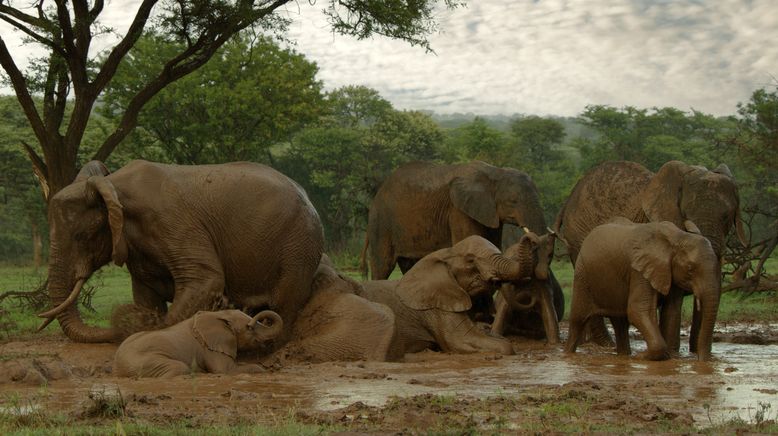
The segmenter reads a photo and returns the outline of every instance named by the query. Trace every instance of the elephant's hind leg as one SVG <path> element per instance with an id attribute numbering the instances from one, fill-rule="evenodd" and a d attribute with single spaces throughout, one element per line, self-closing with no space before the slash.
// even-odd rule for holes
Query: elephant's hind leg
<path id="1" fill-rule="evenodd" d="M 195 365 L 188 365 L 185 363 L 177 360 L 169 359 L 156 359 L 154 360 L 149 360 L 142 365 L 138 371 L 137 377 L 164 378 L 170 378 L 182 375 L 190 374 L 197 371 Z"/>
<path id="2" fill-rule="evenodd" d="M 631 346 L 629 340 L 629 321 L 624 317 L 610 317 L 611 323 L 614 329 L 616 340 L 616 350 L 618 355 L 631 355 Z"/>

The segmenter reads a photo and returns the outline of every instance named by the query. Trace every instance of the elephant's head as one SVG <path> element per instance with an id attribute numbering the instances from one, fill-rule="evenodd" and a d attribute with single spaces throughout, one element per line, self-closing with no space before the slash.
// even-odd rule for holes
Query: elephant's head
<path id="1" fill-rule="evenodd" d="M 553 257 L 556 234 L 552 231 L 543 235 L 539 236 L 525 228 L 525 233 L 517 243 L 507 248 L 504 254 L 520 263 L 523 271 L 529 271 L 528 280 L 504 282 L 500 288 L 500 292 L 513 311 L 519 312 L 536 311 L 541 315 L 546 336 L 550 343 L 557 343 L 559 339 L 559 326 L 553 299 L 553 289 L 548 280 L 550 273 L 550 264 Z"/>
<path id="2" fill-rule="evenodd" d="M 259 348 L 269 341 L 274 339 L 280 335 L 283 329 L 283 321 L 277 313 L 269 310 L 262 311 L 253 318 L 239 310 L 225 310 L 214 312 L 200 311 L 194 315 L 192 323 L 192 334 L 206 349 L 235 357 L 237 351 L 250 350 Z"/>
<path id="3" fill-rule="evenodd" d="M 635 236 L 631 241 L 630 250 L 632 268 L 640 273 L 656 291 L 663 295 L 667 295 L 672 285 L 693 293 L 696 303 L 702 314 L 702 319 L 697 345 L 698 359 L 707 361 L 710 357 L 713 330 L 718 310 L 721 286 L 719 271 L 719 260 L 708 239 L 698 234 L 683 231 L 670 222 L 661 222 L 637 226 Z"/>
<path id="4" fill-rule="evenodd" d="M 718 256 L 722 255 L 727 234 L 734 225 L 740 242 L 746 245 L 746 240 L 740 216 L 738 190 L 729 168 L 723 164 L 711 171 L 699 166 L 691 166 L 679 161 L 670 161 L 663 165 L 653 177 L 642 195 L 641 202 L 643 210 L 650 222 L 670 221 L 680 228 L 684 228 L 684 221 L 689 220 L 696 224 L 702 235 L 709 239 L 715 252 Z"/>
<path id="5" fill-rule="evenodd" d="M 107 170 L 100 162 L 91 162 L 82 169 L 75 181 L 52 197 L 49 204 L 48 217 L 50 229 L 50 243 L 48 289 L 54 308 L 39 315 L 46 319 L 40 330 L 57 317 L 66 336 L 77 342 L 106 342 L 114 339 L 114 332 L 110 329 L 90 327 L 84 324 L 77 309 L 77 299 L 82 286 L 94 271 L 112 260 L 118 265 L 124 264 L 127 258 L 128 250 L 123 231 L 124 215 L 117 191 L 107 176 Z"/>
<path id="6" fill-rule="evenodd" d="M 506 257 L 489 241 L 479 236 L 469 236 L 450 248 L 442 249 L 429 254 L 416 263 L 399 281 L 396 292 L 403 303 L 412 309 L 423 310 L 436 308 L 453 312 L 468 311 L 472 306 L 472 297 L 490 295 L 495 291 L 498 282 L 521 279 L 523 273 L 519 262 Z"/>
<path id="7" fill-rule="evenodd" d="M 542 232 L 545 227 L 545 223 L 537 189 L 533 181 L 527 174 L 511 168 L 499 168 L 483 163 L 478 163 L 473 170 L 452 180 L 450 187 L 449 195 L 453 205 L 468 216 L 485 226 L 491 228 L 497 228 L 506 223 L 528 228 L 536 232 Z"/>

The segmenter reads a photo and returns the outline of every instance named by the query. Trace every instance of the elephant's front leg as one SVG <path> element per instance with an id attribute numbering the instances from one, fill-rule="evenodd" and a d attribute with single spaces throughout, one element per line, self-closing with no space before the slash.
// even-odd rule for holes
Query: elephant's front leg
<path id="1" fill-rule="evenodd" d="M 667 344 L 669 351 L 677 353 L 680 348 L 680 332 L 683 297 L 683 291 L 672 285 L 669 293 L 664 299 L 660 313 L 660 328 L 663 336 Z"/>
<path id="2" fill-rule="evenodd" d="M 503 337 L 489 335 L 475 324 L 464 312 L 448 312 L 436 309 L 428 310 L 427 319 L 429 328 L 436 341 L 443 351 L 458 353 L 493 352 L 508 355 L 515 354 L 511 342 Z"/>
<path id="3" fill-rule="evenodd" d="M 616 346 L 617 354 L 624 355 L 631 355 L 631 346 L 629 340 L 629 322 L 627 318 L 623 317 L 614 317 L 609 318 L 614 329 L 616 340 Z"/>
<path id="4" fill-rule="evenodd" d="M 170 326 L 191 317 L 199 310 L 215 310 L 222 304 L 225 283 L 223 271 L 217 266 L 204 264 L 190 266 L 185 273 L 180 272 L 174 273 L 175 287 L 175 295 L 165 318 L 165 323 Z"/>
<path id="5" fill-rule="evenodd" d="M 630 286 L 630 292 L 627 311 L 629 321 L 639 330 L 646 340 L 647 346 L 647 350 L 638 356 L 647 360 L 665 360 L 670 357 L 666 343 L 660 331 L 657 318 L 657 304 L 658 294 L 652 287 L 647 280 L 643 278 L 639 272 L 633 270 L 631 275 Z"/>
<path id="6" fill-rule="evenodd" d="M 510 314 L 511 310 L 508 303 L 502 293 L 503 292 L 498 292 L 495 298 L 495 312 L 494 321 L 492 322 L 491 331 L 492 335 L 503 335 L 506 327 L 506 321 Z"/>

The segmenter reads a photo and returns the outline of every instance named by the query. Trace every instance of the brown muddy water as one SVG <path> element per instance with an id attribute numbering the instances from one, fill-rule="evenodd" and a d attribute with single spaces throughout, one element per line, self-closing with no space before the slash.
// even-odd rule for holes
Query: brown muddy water
<path id="1" fill-rule="evenodd" d="M 717 327 L 717 337 L 723 339 L 742 338 L 733 342 L 714 342 L 712 362 L 698 362 L 686 349 L 685 338 L 680 356 L 664 362 L 650 362 L 615 354 L 612 350 L 583 345 L 575 355 L 564 354 L 561 347 L 514 338 L 516 356 L 501 356 L 488 354 L 452 355 L 428 351 L 409 356 L 401 363 L 372 362 L 286 363 L 278 369 L 259 374 L 234 376 L 199 374 L 167 380 L 115 378 L 110 372 L 115 345 L 75 344 L 58 336 L 23 342 L 12 342 L 0 345 L 0 412 L 23 413 L 27 410 L 43 410 L 78 415 L 94 397 L 120 394 L 130 405 L 133 416 L 159 422 L 184 418 L 199 422 L 247 419 L 253 422 L 276 423 L 294 411 L 327 412 L 358 403 L 368 406 L 382 407 L 393 398 L 430 394 L 449 397 L 488 398 L 509 398 L 543 389 L 575 386 L 578 390 L 608 393 L 597 397 L 600 402 L 613 398 L 650 400 L 668 410 L 677 410 L 692 416 L 696 424 L 715 423 L 738 416 L 746 420 L 754 416 L 760 405 L 770 404 L 774 412 L 778 407 L 778 345 L 770 344 L 778 330 L 778 324 L 760 326 L 752 333 L 749 326 L 740 325 Z M 645 343 L 633 338 L 633 354 L 642 351 Z M 748 343 L 749 336 L 759 338 Z"/>

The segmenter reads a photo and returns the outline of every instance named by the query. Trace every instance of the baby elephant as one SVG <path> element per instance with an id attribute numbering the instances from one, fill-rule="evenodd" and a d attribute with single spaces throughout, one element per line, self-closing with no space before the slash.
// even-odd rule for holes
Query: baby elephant
<path id="1" fill-rule="evenodd" d="M 197 372 L 226 373 L 248 373 L 261 371 L 262 367 L 255 364 L 240 364 L 235 361 L 238 351 L 255 349 L 278 336 L 283 331 L 283 322 L 278 314 L 270 310 L 262 311 L 253 318 L 238 310 L 224 310 L 215 312 L 200 311 L 190 318 L 167 328 L 160 330 L 135 333 L 129 337 L 119 346 L 114 358 L 114 373 L 119 376 L 138 377 L 171 377 Z"/>
<path id="2" fill-rule="evenodd" d="M 596 227 L 584 240 L 575 265 L 570 321 L 570 328 L 566 351 L 575 353 L 585 322 L 592 316 L 609 316 L 616 335 L 617 353 L 630 354 L 628 331 L 629 322 L 636 326 L 647 342 L 647 350 L 641 357 L 650 360 L 663 360 L 669 357 L 668 348 L 657 320 L 657 306 L 660 297 L 681 295 L 685 291 L 693 293 L 702 314 L 700 333 L 697 339 L 697 351 L 699 360 L 709 360 L 713 330 L 718 310 L 720 291 L 720 280 L 718 260 L 708 240 L 700 235 L 683 231 L 670 222 L 636 224 L 624 218 L 617 218 L 611 222 Z M 668 300 L 682 302 L 681 297 Z"/>

